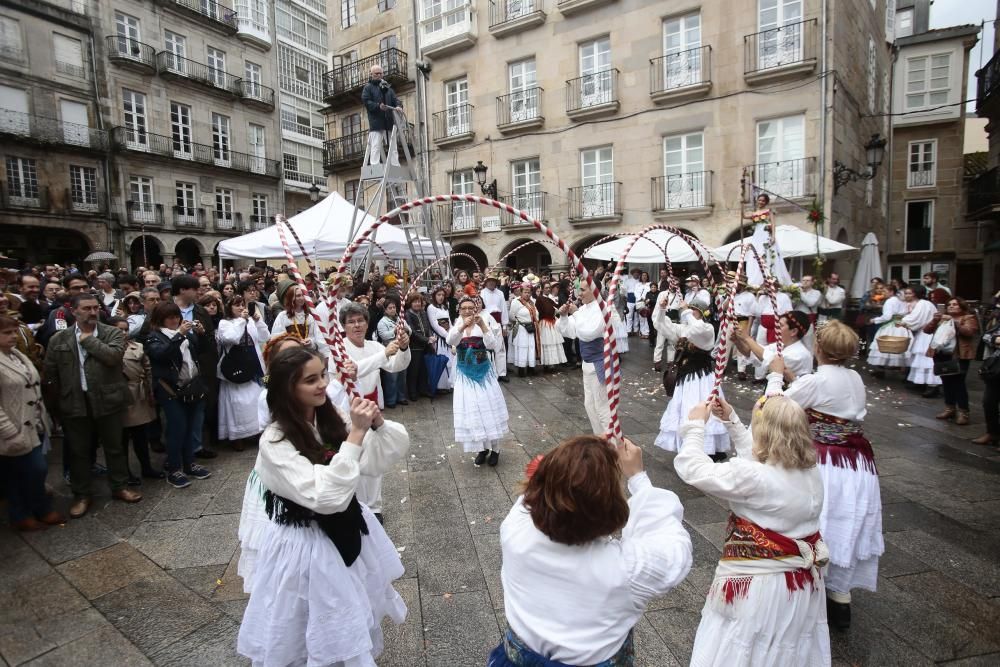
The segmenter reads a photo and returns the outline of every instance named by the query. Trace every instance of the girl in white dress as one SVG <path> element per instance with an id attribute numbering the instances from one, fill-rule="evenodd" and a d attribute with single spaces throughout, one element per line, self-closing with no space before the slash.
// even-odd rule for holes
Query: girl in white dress
<path id="1" fill-rule="evenodd" d="M 512 298 L 509 308 L 509 313 L 512 329 L 510 336 L 510 344 L 508 350 L 508 359 L 516 366 L 518 377 L 523 377 L 530 373 L 533 374 L 538 361 L 539 344 L 538 337 L 538 312 L 532 300 L 530 286 L 526 283 L 516 283 L 511 288 Z"/>
<path id="2" fill-rule="evenodd" d="M 241 548 L 239 573 L 250 596 L 238 635 L 237 650 L 257 665 L 333 665 L 348 667 L 372 667 L 383 646 L 381 623 L 386 615 L 399 624 L 405 619 L 406 606 L 391 584 L 404 573 L 397 551 L 373 513 L 354 496 L 361 474 L 382 474 L 404 457 L 410 442 L 404 426 L 383 419 L 376 403 L 354 397 L 349 418 L 336 410 L 327 397 L 327 363 L 316 351 L 296 346 L 278 353 L 270 362 L 268 404 L 274 419 L 262 435 L 256 465 L 248 480 L 239 529 Z"/>
<path id="3" fill-rule="evenodd" d="M 803 341 L 808 337 L 812 330 L 807 313 L 790 310 L 778 319 L 777 331 L 783 343 L 782 353 L 787 371 L 786 382 L 790 382 L 796 377 L 813 372 L 814 360 L 813 354 Z M 771 362 L 777 355 L 777 344 L 773 343 L 762 346 L 747 333 L 736 327 L 731 334 L 738 350 L 756 367 L 767 369 Z"/>
<path id="4" fill-rule="evenodd" d="M 258 403 L 262 388 L 264 365 L 262 350 L 269 337 L 268 329 L 262 318 L 262 314 L 258 311 L 251 317 L 242 296 L 234 296 L 224 306 L 224 316 L 215 332 L 220 351 L 220 360 L 216 375 L 219 380 L 218 433 L 219 440 L 228 440 L 236 451 L 243 451 L 246 440 L 258 436 L 261 431 L 258 421 Z M 229 381 L 222 372 L 222 359 L 233 346 L 241 344 L 245 335 L 253 345 L 259 366 L 260 373 L 246 382 L 236 383 Z"/>
<path id="5" fill-rule="evenodd" d="M 769 195 L 762 193 L 756 199 L 757 210 L 743 216 L 754 224 L 754 231 L 748 242 L 753 245 L 761 259 L 768 265 L 771 275 L 777 279 L 779 285 L 785 286 L 793 284 L 790 275 L 782 257 L 775 235 L 774 212 L 769 208 L 770 200 Z M 754 257 L 748 257 L 746 263 L 746 274 L 748 284 L 755 288 L 764 284 L 764 277 Z"/>
<path id="6" fill-rule="evenodd" d="M 545 294 L 535 300 L 538 313 L 538 323 L 541 352 L 541 363 L 544 367 L 544 373 L 554 372 L 558 366 L 566 363 L 567 359 L 563 343 L 565 339 L 557 329 L 557 302 Z"/>
<path id="7" fill-rule="evenodd" d="M 937 310 L 934 304 L 924 298 L 925 291 L 923 286 L 909 286 L 904 289 L 904 296 L 911 304 L 909 313 L 903 317 L 900 323 L 912 333 L 913 339 L 906 355 L 906 364 L 911 368 L 906 381 L 925 389 L 923 397 L 932 398 L 937 396 L 942 380 L 933 371 L 934 359 L 925 355 L 933 337 L 933 333 L 927 333 L 922 330 L 933 320 Z"/>
<path id="8" fill-rule="evenodd" d="M 801 407 L 783 396 L 768 397 L 753 413 L 751 433 L 724 399 L 710 406 L 703 403 L 695 406 L 682 426 L 683 446 L 673 463 L 680 479 L 705 493 L 728 502 L 730 510 L 726 541 L 702 614 L 689 664 L 699 667 L 770 667 L 830 665 L 831 652 L 821 568 L 827 563 L 830 554 L 818 531 L 824 495 L 807 417 Z M 716 465 L 703 453 L 705 422 L 712 414 L 723 421 L 735 446 L 736 458 Z"/>
<path id="9" fill-rule="evenodd" d="M 891 294 L 883 303 L 881 315 L 872 319 L 871 324 L 881 325 L 875 333 L 875 339 L 870 348 L 867 358 L 868 365 L 879 369 L 886 368 L 904 368 L 907 363 L 906 353 L 883 353 L 878 349 L 877 338 L 881 336 L 900 336 L 912 339 L 912 334 L 909 328 L 902 326 L 901 321 L 908 313 L 912 304 L 899 298 L 894 285 L 889 284 L 885 286 L 886 291 Z M 881 377 L 884 372 L 879 370 L 872 373 L 877 377 Z M 904 289 L 904 299 L 906 293 Z"/>
<path id="10" fill-rule="evenodd" d="M 456 347 L 457 373 L 453 396 L 453 416 L 456 442 L 461 443 L 465 452 L 478 452 L 474 463 L 478 466 L 488 461 L 490 466 L 497 466 L 500 449 L 500 441 L 508 432 L 508 412 L 489 351 L 496 349 L 500 339 L 477 306 L 474 297 L 463 296 L 459 303 L 459 316 L 448 331 L 446 343 Z"/>
<path id="11" fill-rule="evenodd" d="M 447 356 L 449 360 L 446 372 L 442 373 L 437 387 L 437 391 L 450 391 L 454 385 L 456 357 L 452 346 L 447 343 L 447 334 L 451 324 L 451 319 L 448 308 L 446 289 L 439 287 L 432 292 L 430 301 L 427 306 L 427 313 L 431 328 L 437 337 L 436 353 Z"/>
<path id="12" fill-rule="evenodd" d="M 306 301 L 304 288 L 298 285 L 293 285 L 286 290 L 284 297 L 284 309 L 277 314 L 271 328 L 271 334 L 292 333 L 310 344 L 326 358 L 329 354 L 329 349 L 324 337 L 317 324 Z"/>

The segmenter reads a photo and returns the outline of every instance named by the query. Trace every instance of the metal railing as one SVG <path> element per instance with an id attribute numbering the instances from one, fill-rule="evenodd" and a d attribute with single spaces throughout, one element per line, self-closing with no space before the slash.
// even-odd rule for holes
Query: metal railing
<path id="1" fill-rule="evenodd" d="M 26 209 L 49 210 L 50 204 L 49 190 L 48 186 L 40 185 L 36 182 L 0 182 L 0 206 L 7 209 Z"/>
<path id="2" fill-rule="evenodd" d="M 238 85 L 240 78 L 205 64 L 182 57 L 168 51 L 161 51 L 156 55 L 158 72 L 162 74 L 172 74 L 236 95 L 241 94 Z"/>
<path id="3" fill-rule="evenodd" d="M 84 214 L 100 214 L 107 211 L 107 200 L 103 193 L 91 190 L 74 193 L 73 188 L 66 188 L 64 192 L 65 209 L 70 212 Z"/>
<path id="4" fill-rule="evenodd" d="M 541 11 L 542 0 L 490 0 L 489 21 L 489 27 L 490 29 L 527 16 L 532 14 L 537 11 Z"/>
<path id="5" fill-rule="evenodd" d="M 190 12 L 198 14 L 235 31 L 238 29 L 236 15 L 235 11 L 211 0 L 159 0 L 166 5 L 176 5 L 185 9 Z"/>
<path id="6" fill-rule="evenodd" d="M 212 211 L 213 223 L 215 231 L 230 232 L 243 232 L 242 214 L 235 212 L 222 212 L 217 209 Z"/>
<path id="7" fill-rule="evenodd" d="M 546 193 L 541 191 L 517 193 L 502 196 L 499 200 L 525 212 L 534 219 L 541 221 L 546 220 L 545 211 Z M 526 222 L 519 217 L 501 211 L 501 227 L 530 227 L 531 223 Z"/>
<path id="8" fill-rule="evenodd" d="M 156 203 L 129 200 L 125 202 L 127 223 L 131 226 L 141 226 L 164 227 L 165 223 L 163 205 Z"/>
<path id="9" fill-rule="evenodd" d="M 817 19 L 809 19 L 744 36 L 745 58 L 745 75 L 797 64 L 816 58 L 817 46 Z"/>
<path id="10" fill-rule="evenodd" d="M 323 96 L 326 98 L 357 91 L 363 89 L 370 79 L 370 68 L 375 65 L 380 65 L 383 70 L 383 79 L 391 83 L 399 83 L 407 81 L 407 53 L 397 48 L 393 47 L 354 62 L 334 68 L 324 73 L 323 78 Z"/>
<path id="11" fill-rule="evenodd" d="M 652 178 L 652 203 L 651 207 L 654 212 L 706 207 L 712 205 L 711 190 L 712 171 L 699 171 L 673 175 L 666 175 Z"/>
<path id="12" fill-rule="evenodd" d="M 311 127 L 290 119 L 282 117 L 280 121 L 282 129 L 287 131 L 296 133 L 308 137 L 323 140 L 326 135 L 325 129 L 321 127 Z"/>
<path id="13" fill-rule="evenodd" d="M 0 108 L 0 135 L 12 135 L 22 140 L 51 145 L 66 145 L 105 151 L 108 147 L 107 133 L 105 131 L 73 123 L 67 123 L 59 120 Z"/>
<path id="14" fill-rule="evenodd" d="M 248 81 L 244 79 L 237 79 L 240 96 L 245 100 L 255 101 L 268 106 L 273 107 L 275 93 L 273 88 L 252 81 Z"/>
<path id="15" fill-rule="evenodd" d="M 543 89 L 539 87 L 533 87 L 497 97 L 497 125 L 500 126 L 537 120 L 542 118 L 542 99 Z"/>
<path id="16" fill-rule="evenodd" d="M 273 216 L 250 215 L 249 217 L 250 231 L 258 231 L 267 227 L 275 224 L 275 220 Z"/>
<path id="17" fill-rule="evenodd" d="M 433 130 L 433 141 L 446 141 L 451 138 L 464 136 L 472 133 L 472 118 L 474 106 L 470 104 L 462 104 L 447 108 L 443 111 L 432 114 Z"/>
<path id="18" fill-rule="evenodd" d="M 654 94 L 709 82 L 711 81 L 711 48 L 708 44 L 676 53 L 669 54 L 650 60 L 650 93 Z"/>
<path id="19" fill-rule="evenodd" d="M 231 150 L 225 147 L 217 147 L 186 141 L 176 141 L 171 137 L 163 136 L 137 129 L 119 126 L 112 129 L 112 144 L 117 149 L 146 153 L 171 158 L 186 160 L 276 178 L 281 177 L 281 165 L 279 161 L 256 156 Z"/>
<path id="20" fill-rule="evenodd" d="M 621 182 L 606 183 L 580 186 L 569 189 L 569 220 L 579 220 L 615 216 L 620 216 L 622 212 L 620 192 L 621 188 Z"/>
<path id="21" fill-rule="evenodd" d="M 432 215 L 441 233 L 445 234 L 477 232 L 480 228 L 480 222 L 477 216 L 476 204 L 462 201 L 438 205 L 432 210 Z"/>
<path id="22" fill-rule="evenodd" d="M 935 170 L 932 166 L 928 168 L 920 169 L 915 170 L 911 168 L 908 172 L 908 188 L 931 187 L 935 185 Z"/>
<path id="23" fill-rule="evenodd" d="M 1000 204 L 1000 168 L 992 167 L 967 183 L 967 215 L 971 216 L 980 212 L 990 210 Z"/>
<path id="24" fill-rule="evenodd" d="M 589 74 L 567 81 L 566 94 L 566 112 L 571 112 L 618 102 L 618 90 L 619 69 L 610 69 L 599 72 Z"/>
<path id="25" fill-rule="evenodd" d="M 986 102 L 1000 87 L 1000 51 L 998 51 L 980 70 L 976 72 L 977 82 L 977 96 L 976 107 L 977 113 L 983 109 Z"/>
<path id="26" fill-rule="evenodd" d="M 766 192 L 789 198 L 801 198 L 816 194 L 816 187 L 817 173 L 815 156 L 805 158 L 758 164 L 750 166 L 752 182 Z"/>
<path id="27" fill-rule="evenodd" d="M 156 65 L 156 53 L 154 47 L 130 38 L 114 35 L 110 35 L 105 38 L 109 59 L 128 61 L 155 69 Z"/>
<path id="28" fill-rule="evenodd" d="M 359 132 L 328 140 L 324 144 L 324 169 L 333 169 L 361 162 L 364 157 L 367 145 L 368 131 L 364 130 Z"/>
<path id="29" fill-rule="evenodd" d="M 172 207 L 173 223 L 175 228 L 182 229 L 190 228 L 197 229 L 205 229 L 205 212 L 203 208 L 195 208 L 176 205 Z"/>

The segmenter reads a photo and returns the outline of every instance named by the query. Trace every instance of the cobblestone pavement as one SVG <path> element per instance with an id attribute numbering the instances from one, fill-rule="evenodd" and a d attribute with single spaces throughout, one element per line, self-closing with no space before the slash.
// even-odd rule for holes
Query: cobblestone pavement
<path id="1" fill-rule="evenodd" d="M 99 496 L 88 517 L 40 533 L 20 536 L 0 525 L 0 665 L 226 665 L 247 663 L 235 653 L 235 639 L 246 602 L 236 570 L 239 552 L 236 534 L 244 485 L 256 452 L 225 452 L 212 463 L 213 477 L 181 490 L 147 482 L 143 502 L 131 506 Z M 870 412 L 865 427 L 873 442 L 881 478 L 886 541 L 878 592 L 856 594 L 852 630 L 832 637 L 835 665 L 1000 665 L 1000 489 L 1000 457 L 995 449 L 973 446 L 967 439 L 981 433 L 982 413 L 976 406 L 971 427 L 945 425 L 933 418 L 941 402 L 919 398 L 896 379 L 869 383 Z M 405 625 L 386 628 L 387 647 L 378 664 L 404 667 L 481 666 L 504 626 L 498 531 L 529 458 L 586 429 L 579 371 L 566 371 L 505 384 L 513 434 L 505 443 L 498 468 L 478 468 L 452 441 L 451 399 L 427 400 L 388 413 L 407 424 L 413 440 L 409 459 L 385 479 L 385 522 L 407 568 L 397 587 L 410 609 Z M 720 504 L 680 482 L 672 468 L 672 456 L 651 446 L 665 402 L 644 341 L 632 340 L 633 351 L 625 356 L 624 430 L 642 446 L 653 483 L 672 489 L 681 497 L 695 550 L 695 568 L 679 588 L 653 603 L 636 629 L 637 665 L 661 667 L 686 663 L 721 544 L 727 512 Z M 745 419 L 756 391 L 727 384 L 728 395 Z M 50 476 L 63 511 L 69 502 L 59 463 L 54 460 Z"/>

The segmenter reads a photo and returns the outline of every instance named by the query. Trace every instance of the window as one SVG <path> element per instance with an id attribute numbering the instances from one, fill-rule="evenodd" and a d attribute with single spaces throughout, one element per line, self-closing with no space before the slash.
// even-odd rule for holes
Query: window
<path id="1" fill-rule="evenodd" d="M 174 71 L 182 74 L 186 73 L 186 37 L 165 30 L 166 62 L 168 68 Z"/>
<path id="2" fill-rule="evenodd" d="M 525 211 L 532 217 L 536 219 L 542 219 L 543 215 L 540 169 L 540 160 L 535 158 L 512 162 L 512 206 Z M 518 218 L 516 222 L 522 222 Z"/>
<path id="3" fill-rule="evenodd" d="M 236 12 L 238 25 L 241 31 L 253 31 L 267 35 L 269 31 L 268 8 L 266 0 L 235 0 L 234 4 L 234 8 Z"/>
<path id="4" fill-rule="evenodd" d="M 137 59 L 141 59 L 139 20 L 136 18 L 116 11 L 115 16 L 116 35 L 117 37 L 114 47 L 117 56 Z"/>
<path id="5" fill-rule="evenodd" d="M 758 18 L 757 57 L 756 69 L 761 70 L 781 66 L 802 61 L 804 39 L 802 17 L 802 0 L 759 0 Z"/>
<path id="6" fill-rule="evenodd" d="M 185 159 L 192 159 L 193 155 L 192 146 L 192 129 L 191 110 L 189 106 L 171 101 L 170 106 L 171 130 L 174 157 Z"/>
<path id="7" fill-rule="evenodd" d="M 933 201 L 907 201 L 906 206 L 906 219 L 905 252 L 924 252 L 931 251 L 933 247 Z"/>
<path id="8" fill-rule="evenodd" d="M 209 46 L 207 49 L 207 62 L 209 69 L 208 71 L 210 79 L 216 87 L 227 88 L 226 63 L 226 53 L 213 47 Z"/>
<path id="9" fill-rule="evenodd" d="M 394 34 L 381 38 L 379 44 L 379 51 L 382 52 L 392 49 L 398 48 L 398 36 Z"/>
<path id="10" fill-rule="evenodd" d="M 914 264 L 890 265 L 890 280 L 895 279 L 910 285 L 918 285 L 922 283 L 922 276 L 926 273 L 930 271 L 931 263 L 918 263 Z"/>
<path id="11" fill-rule="evenodd" d="M 0 113 L 0 132 L 30 136 L 31 128 L 31 117 L 28 112 L 29 108 L 27 90 L 15 88 L 0 84 L 0 98 L 3 109 Z"/>
<path id="12" fill-rule="evenodd" d="M 467 0 L 424 0 L 424 31 L 428 34 L 441 30 L 446 26 L 451 26 L 459 24 L 466 20 L 466 12 L 457 10 L 463 9 L 467 3 Z"/>
<path id="13" fill-rule="evenodd" d="M 196 199 L 196 187 L 194 183 L 178 182 L 175 185 L 175 223 L 179 225 L 193 225 L 197 222 Z"/>
<path id="14" fill-rule="evenodd" d="M 70 165 L 70 187 L 71 202 L 73 210 L 86 211 L 98 211 L 97 182 L 97 168 Z"/>
<path id="15" fill-rule="evenodd" d="M 133 221 L 150 222 L 154 221 L 153 184 L 152 178 L 141 176 L 131 176 L 129 182 L 129 195 L 128 208 L 130 217 Z"/>
<path id="16" fill-rule="evenodd" d="M 875 42 L 870 36 L 868 45 L 867 84 L 869 113 L 874 114 L 877 106 L 876 92 L 877 66 Z"/>
<path id="17" fill-rule="evenodd" d="M 913 22 L 914 12 L 913 8 L 907 8 L 896 11 L 895 20 L 894 35 L 896 39 L 903 37 L 909 36 L 913 34 Z"/>
<path id="18" fill-rule="evenodd" d="M 211 116 L 213 139 L 213 155 L 216 165 L 228 167 L 231 159 L 230 150 L 230 117 L 219 114 L 213 112 Z"/>
<path id="19" fill-rule="evenodd" d="M 456 136 L 471 132 L 470 113 L 468 102 L 468 81 L 465 77 L 445 84 L 446 110 L 446 136 Z"/>
<path id="20" fill-rule="evenodd" d="M 699 207 L 706 206 L 706 173 L 704 169 L 704 136 L 702 132 L 664 137 L 664 209 L 671 209 Z"/>
<path id="21" fill-rule="evenodd" d="M 664 90 L 702 83 L 702 62 L 700 14 L 695 13 L 663 21 L 663 64 Z"/>
<path id="22" fill-rule="evenodd" d="M 582 217 L 596 217 L 613 215 L 615 211 L 613 173 L 613 149 L 609 147 L 581 150 L 581 173 Z"/>
<path id="23" fill-rule="evenodd" d="M 265 194 L 253 193 L 251 199 L 252 209 L 252 222 L 262 223 L 266 224 L 268 216 L 268 196 Z"/>
<path id="24" fill-rule="evenodd" d="M 895 0 L 887 0 L 885 7 L 885 37 L 886 41 L 892 43 L 895 37 L 896 15 Z"/>
<path id="25" fill-rule="evenodd" d="M 215 201 L 216 223 L 221 225 L 225 228 L 232 228 L 234 219 L 233 192 L 231 189 L 217 187 L 215 190 Z"/>
<path id="26" fill-rule="evenodd" d="M 361 132 L 361 117 L 360 113 L 355 113 L 353 114 L 348 114 L 341 119 L 341 124 L 340 128 L 341 132 L 340 137 L 346 137 Z"/>
<path id="27" fill-rule="evenodd" d="M 936 180 L 936 140 L 909 142 L 908 163 L 908 175 L 907 188 L 934 187 Z"/>
<path id="28" fill-rule="evenodd" d="M 248 140 L 250 159 L 250 168 L 253 173 L 265 173 L 266 165 L 265 126 L 249 123 L 248 126 Z"/>
<path id="29" fill-rule="evenodd" d="M 378 10 L 381 12 L 387 11 L 394 8 L 396 5 L 396 0 L 378 0 Z"/>
<path id="30" fill-rule="evenodd" d="M 613 100 L 610 45 L 610 39 L 606 37 L 579 44 L 580 88 L 580 107 L 585 107 L 609 103 Z"/>
<path id="31" fill-rule="evenodd" d="M 475 202 L 460 201 L 452 203 L 452 231 L 458 231 L 476 229 Z M 451 191 L 455 194 L 475 194 L 475 182 L 473 170 L 463 170 L 451 173 Z"/>
<path id="32" fill-rule="evenodd" d="M 148 151 L 148 142 L 146 118 L 146 99 L 144 94 L 124 89 L 123 94 L 123 120 L 125 131 L 127 147 L 132 150 L 141 150 Z"/>
<path id="33" fill-rule="evenodd" d="M 765 189 L 786 197 L 801 197 L 807 194 L 806 175 L 806 163 L 804 152 L 804 116 L 799 115 L 757 122 L 757 161 L 755 179 Z"/>
<path id="34" fill-rule="evenodd" d="M 535 58 L 524 60 L 508 64 L 509 93 L 509 109 L 510 115 L 509 122 L 516 122 L 534 119 L 540 116 L 539 101 L 539 90 L 537 86 Z"/>
<path id="35" fill-rule="evenodd" d="M 243 81 L 245 93 L 252 97 L 259 98 L 263 97 L 262 82 L 262 69 L 260 65 L 250 61 L 246 61 Z"/>
<path id="36" fill-rule="evenodd" d="M 7 193 L 12 203 L 22 205 L 38 205 L 40 200 L 36 163 L 34 159 L 26 158 L 8 157 L 6 161 Z"/>
<path id="37" fill-rule="evenodd" d="M 949 100 L 949 91 L 950 53 L 938 54 L 907 59 L 906 82 L 906 109 L 909 110 L 947 104 Z"/>
<path id="38" fill-rule="evenodd" d="M 53 42 L 55 66 L 56 72 L 77 78 L 86 78 L 86 71 L 84 67 L 82 45 L 81 40 L 54 33 Z"/>
<path id="39" fill-rule="evenodd" d="M 283 161 L 285 180 L 306 184 L 306 188 L 314 183 L 323 188 L 327 185 L 323 170 L 323 149 L 303 144 L 294 141 L 284 140 L 283 145 Z"/>
<path id="40" fill-rule="evenodd" d="M 0 16 L 0 57 L 10 60 L 20 61 L 24 59 L 24 48 L 21 33 L 21 29 L 19 21 L 5 16 Z"/>
<path id="41" fill-rule="evenodd" d="M 304 100 L 293 97 L 282 98 L 280 114 L 281 126 L 283 131 L 291 132 L 319 139 L 325 139 L 324 119 L 322 115 L 315 110 L 319 108 Z"/>
<path id="42" fill-rule="evenodd" d="M 356 4 L 355 0 L 341 0 L 341 24 L 344 29 L 349 28 L 357 22 L 356 11 Z"/>
<path id="43" fill-rule="evenodd" d="M 326 21 L 312 13 L 289 2 L 275 3 L 275 12 L 278 36 L 307 49 L 324 58 L 328 50 L 327 25 Z M 325 16 L 326 11 L 325 6 L 322 12 Z"/>
<path id="44" fill-rule="evenodd" d="M 279 86 L 282 91 L 312 100 L 318 103 L 322 102 L 322 91 L 321 84 L 325 67 L 325 58 L 315 58 L 294 49 L 286 45 L 278 43 Z"/>
<path id="45" fill-rule="evenodd" d="M 352 180 L 346 181 L 344 185 L 344 198 L 349 202 L 354 202 L 357 198 L 357 205 L 363 207 L 365 206 L 363 190 L 361 188 L 361 181 L 356 179 Z"/>

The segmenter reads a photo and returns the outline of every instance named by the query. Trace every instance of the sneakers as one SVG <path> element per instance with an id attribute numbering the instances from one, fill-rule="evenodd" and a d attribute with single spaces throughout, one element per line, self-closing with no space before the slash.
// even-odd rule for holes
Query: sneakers
<path id="1" fill-rule="evenodd" d="M 175 471 L 168 474 L 166 478 L 167 483 L 176 488 L 185 488 L 191 485 L 190 480 L 180 471 Z"/>
<path id="2" fill-rule="evenodd" d="M 211 477 L 211 472 L 204 467 L 198 464 L 192 464 L 185 472 L 185 474 L 198 480 L 203 480 Z"/>

